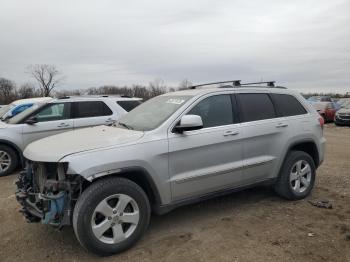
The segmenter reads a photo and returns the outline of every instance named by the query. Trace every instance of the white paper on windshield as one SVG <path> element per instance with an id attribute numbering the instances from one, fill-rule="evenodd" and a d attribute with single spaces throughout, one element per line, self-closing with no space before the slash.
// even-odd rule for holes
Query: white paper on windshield
<path id="1" fill-rule="evenodd" d="M 166 101 L 166 103 L 167 103 L 180 105 L 186 101 L 183 99 L 178 99 L 172 98 Z"/>

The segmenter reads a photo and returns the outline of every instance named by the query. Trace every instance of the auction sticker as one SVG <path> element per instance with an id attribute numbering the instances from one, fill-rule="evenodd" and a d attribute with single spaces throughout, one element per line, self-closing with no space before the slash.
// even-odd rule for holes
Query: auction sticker
<path id="1" fill-rule="evenodd" d="M 172 98 L 166 101 L 166 103 L 167 103 L 180 105 L 186 101 L 183 99 L 178 99 Z"/>

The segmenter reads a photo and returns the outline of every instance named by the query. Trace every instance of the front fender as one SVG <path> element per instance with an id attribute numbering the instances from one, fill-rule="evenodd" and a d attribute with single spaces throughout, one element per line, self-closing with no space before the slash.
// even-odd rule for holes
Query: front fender
<path id="1" fill-rule="evenodd" d="M 115 148 L 110 148 L 79 153 L 66 156 L 59 161 L 69 163 L 68 167 L 67 174 L 78 174 L 90 182 L 99 177 L 107 176 L 112 174 L 123 173 L 131 168 L 138 168 L 143 170 L 150 175 L 152 182 L 158 190 L 161 204 L 166 204 L 171 202 L 171 190 L 168 171 L 168 149 L 166 140 L 160 140 L 147 143 Z"/>

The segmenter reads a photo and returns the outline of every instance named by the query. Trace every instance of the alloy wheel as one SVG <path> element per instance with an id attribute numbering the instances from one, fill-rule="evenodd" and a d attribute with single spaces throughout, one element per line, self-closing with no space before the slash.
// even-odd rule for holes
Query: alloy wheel
<path id="1" fill-rule="evenodd" d="M 0 172 L 6 172 L 9 168 L 11 165 L 11 157 L 8 153 L 4 151 L 0 151 Z"/>
<path id="2" fill-rule="evenodd" d="M 123 241 L 132 235 L 136 228 L 139 223 L 140 217 L 140 213 L 139 208 L 135 200 L 129 196 L 124 194 L 116 194 L 106 198 L 99 203 L 95 209 L 92 216 L 91 225 L 93 233 L 97 239 L 104 243 L 109 244 L 115 244 L 119 243 Z"/>
<path id="3" fill-rule="evenodd" d="M 309 163 L 307 161 L 303 160 L 298 160 L 293 166 L 291 170 L 290 177 L 290 184 L 292 189 L 297 193 L 302 193 L 306 191 L 309 187 L 311 183 L 312 174 L 312 170 Z"/>

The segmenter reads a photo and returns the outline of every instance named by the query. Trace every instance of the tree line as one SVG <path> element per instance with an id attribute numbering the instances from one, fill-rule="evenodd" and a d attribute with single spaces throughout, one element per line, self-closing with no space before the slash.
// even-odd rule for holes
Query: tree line
<path id="1" fill-rule="evenodd" d="M 185 78 L 177 87 L 170 87 L 165 84 L 163 80 L 157 79 L 151 82 L 147 85 L 139 85 L 125 86 L 107 85 L 99 87 L 94 87 L 86 89 L 79 89 L 58 91 L 54 89 L 63 82 L 64 78 L 59 70 L 54 65 L 39 64 L 41 65 L 32 65 L 27 68 L 27 73 L 35 80 L 36 84 L 27 83 L 17 86 L 14 81 L 0 77 L 0 105 L 8 104 L 15 100 L 36 97 L 48 97 L 46 96 L 58 97 L 78 95 L 121 95 L 133 97 L 138 97 L 147 100 L 153 97 L 169 92 L 181 89 L 186 89 L 193 84 Z"/>
<path id="2" fill-rule="evenodd" d="M 187 78 L 180 82 L 178 86 L 172 87 L 165 84 L 163 80 L 157 79 L 151 82 L 147 85 L 139 85 L 125 86 L 107 85 L 98 87 L 94 87 L 86 89 L 80 89 L 60 91 L 54 90 L 64 79 L 62 74 L 54 65 L 39 64 L 41 65 L 32 65 L 27 68 L 27 73 L 35 80 L 36 84 L 27 83 L 17 86 L 14 81 L 0 77 L 0 105 L 8 104 L 15 100 L 36 97 L 43 97 L 48 96 L 59 97 L 77 95 L 121 95 L 133 97 L 138 97 L 147 100 L 153 97 L 169 92 L 186 89 L 193 85 Z M 350 93 L 349 92 L 345 94 L 333 93 L 308 93 L 303 96 L 308 97 L 316 95 L 326 95 L 337 98 L 350 97 Z"/>

